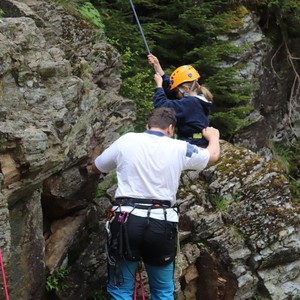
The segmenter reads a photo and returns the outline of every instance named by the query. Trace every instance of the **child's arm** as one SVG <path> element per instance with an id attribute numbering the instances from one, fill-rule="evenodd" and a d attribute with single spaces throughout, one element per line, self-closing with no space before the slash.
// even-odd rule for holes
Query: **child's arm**
<path id="1" fill-rule="evenodd" d="M 168 75 L 164 72 L 157 57 L 152 54 L 148 54 L 148 60 L 155 70 L 155 72 L 159 74 L 162 78 L 162 84 L 160 87 L 162 87 L 164 90 L 166 94 L 169 99 L 176 99 L 176 95 L 174 91 L 170 91 L 170 79 Z M 158 87 L 160 86 L 156 86 Z"/>
<path id="2" fill-rule="evenodd" d="M 163 80 L 160 74 L 158 73 L 160 72 L 156 72 L 155 76 L 154 74 L 154 79 L 156 83 L 157 87 L 158 88 L 162 88 Z"/>
<path id="3" fill-rule="evenodd" d="M 159 73 L 160 76 L 163 76 L 165 74 L 163 70 L 157 57 L 152 54 L 148 54 L 148 59 L 149 63 L 153 66 L 156 72 Z"/>

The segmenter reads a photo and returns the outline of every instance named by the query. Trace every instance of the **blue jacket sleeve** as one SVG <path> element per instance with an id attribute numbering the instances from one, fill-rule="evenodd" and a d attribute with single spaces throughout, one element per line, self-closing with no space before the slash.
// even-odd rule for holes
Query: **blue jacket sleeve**
<path id="1" fill-rule="evenodd" d="M 154 106 L 155 108 L 162 107 L 166 107 L 173 108 L 175 111 L 177 119 L 178 118 L 182 117 L 184 107 L 183 106 L 183 102 L 180 100 L 179 99 L 175 100 L 168 99 L 163 89 L 164 88 L 156 88 L 155 93 L 153 98 Z"/>
<path id="2" fill-rule="evenodd" d="M 163 81 L 162 86 L 165 92 L 166 96 L 170 99 L 176 99 L 176 95 L 175 92 L 170 90 L 170 79 L 169 75 L 164 74 L 162 77 Z"/>

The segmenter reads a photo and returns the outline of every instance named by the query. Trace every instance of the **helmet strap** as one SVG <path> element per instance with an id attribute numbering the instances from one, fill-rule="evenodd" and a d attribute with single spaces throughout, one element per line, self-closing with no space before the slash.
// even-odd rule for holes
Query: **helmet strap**
<path id="1" fill-rule="evenodd" d="M 192 83 L 191 87 L 189 87 L 189 92 L 186 91 L 180 88 L 177 89 L 185 96 L 183 97 L 186 97 L 190 95 L 190 92 L 194 91 L 195 87 L 197 83 L 197 80 L 194 80 Z"/>
<path id="2" fill-rule="evenodd" d="M 182 94 L 185 98 L 186 97 L 189 96 L 189 92 L 186 92 L 185 90 L 178 88 L 178 89 Z"/>
<path id="3" fill-rule="evenodd" d="M 194 80 L 190 88 L 190 91 L 194 91 L 195 87 L 195 86 L 197 82 L 198 81 Z"/>

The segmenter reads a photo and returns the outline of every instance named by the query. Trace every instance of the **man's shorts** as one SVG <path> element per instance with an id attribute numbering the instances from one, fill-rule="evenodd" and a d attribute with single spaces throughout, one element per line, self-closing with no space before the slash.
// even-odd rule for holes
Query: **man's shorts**
<path id="1" fill-rule="evenodd" d="M 178 223 L 150 218 L 141 217 L 130 214 L 125 223 L 120 223 L 120 213 L 117 213 L 116 217 L 112 223 L 110 228 L 112 236 L 110 244 L 108 247 L 108 252 L 113 255 L 122 256 L 126 259 L 132 261 L 139 261 L 141 258 L 146 263 L 157 266 L 161 266 L 166 265 L 174 261 L 177 251 Z"/>

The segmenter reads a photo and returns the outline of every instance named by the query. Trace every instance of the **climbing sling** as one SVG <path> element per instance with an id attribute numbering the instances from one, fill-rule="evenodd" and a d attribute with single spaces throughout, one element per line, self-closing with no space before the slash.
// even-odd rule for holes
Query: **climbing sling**
<path id="1" fill-rule="evenodd" d="M 137 300 L 137 291 L 138 287 L 137 284 L 139 281 L 139 287 L 141 290 L 141 292 L 142 300 L 146 300 L 145 295 L 144 287 L 141 274 L 141 265 L 139 264 L 135 274 L 134 283 L 134 291 L 133 300 Z M 136 277 L 138 274 L 138 280 Z"/>

